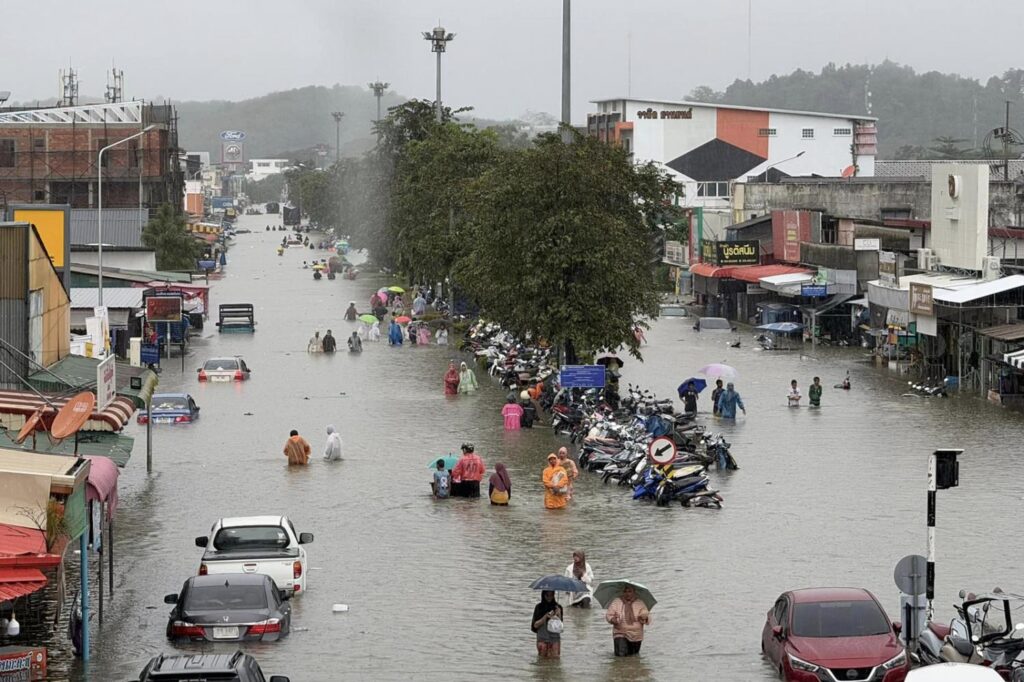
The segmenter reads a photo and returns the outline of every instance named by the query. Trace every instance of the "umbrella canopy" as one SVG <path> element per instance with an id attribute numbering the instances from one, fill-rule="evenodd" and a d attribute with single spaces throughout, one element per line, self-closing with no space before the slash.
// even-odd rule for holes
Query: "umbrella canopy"
<path id="1" fill-rule="evenodd" d="M 565 592 L 589 592 L 587 585 L 581 581 L 574 578 L 561 575 L 550 575 L 539 578 L 528 586 L 535 590 L 545 590 Z"/>
<path id="2" fill-rule="evenodd" d="M 738 374 L 736 369 L 728 365 L 721 363 L 712 363 L 701 368 L 697 373 L 710 377 L 735 378 Z"/>
<path id="3" fill-rule="evenodd" d="M 780 333 L 793 333 L 804 329 L 804 325 L 799 323 L 791 322 L 777 322 L 758 326 L 757 329 Z"/>
<path id="4" fill-rule="evenodd" d="M 623 590 L 627 585 L 632 586 L 635 590 L 638 598 L 646 605 L 648 609 L 652 609 L 657 602 L 653 595 L 648 588 L 638 583 L 625 579 L 615 579 L 601 582 L 594 592 L 594 597 L 605 609 L 616 597 L 620 596 Z"/>
<path id="5" fill-rule="evenodd" d="M 382 295 L 386 298 L 389 292 L 388 288 L 384 287 L 381 287 L 377 292 L 378 295 Z"/>
<path id="6" fill-rule="evenodd" d="M 707 384 L 706 380 L 696 377 L 691 377 L 684 380 L 677 389 L 677 393 L 681 396 L 691 382 L 693 382 L 698 393 L 702 392 L 706 388 Z"/>
<path id="7" fill-rule="evenodd" d="M 368 324 L 372 324 L 379 321 L 375 315 L 369 314 L 363 314 L 358 316 L 358 320 L 364 322 Z"/>
<path id="8" fill-rule="evenodd" d="M 410 322 L 411 318 L 410 317 L 405 315 L 402 315 L 395 318 L 395 321 L 400 324 L 404 324 Z"/>
<path id="9" fill-rule="evenodd" d="M 438 459 L 443 459 L 445 463 L 444 467 L 447 471 L 453 469 L 458 461 L 459 457 L 451 454 L 440 457 L 436 457 L 429 461 L 427 469 L 436 469 L 436 463 Z"/>
<path id="10" fill-rule="evenodd" d="M 387 291 L 400 294 L 405 293 L 405 289 L 401 287 L 397 286 L 392 286 L 387 288 Z"/>
<path id="11" fill-rule="evenodd" d="M 622 368 L 624 364 L 623 360 L 613 353 L 608 352 L 604 352 L 598 354 L 595 358 L 595 363 L 604 365 L 607 369 L 617 365 L 618 368 Z"/>

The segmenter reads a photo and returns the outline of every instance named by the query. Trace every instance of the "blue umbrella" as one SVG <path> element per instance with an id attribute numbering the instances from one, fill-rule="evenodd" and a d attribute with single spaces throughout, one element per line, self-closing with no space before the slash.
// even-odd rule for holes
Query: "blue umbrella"
<path id="1" fill-rule="evenodd" d="M 780 333 L 792 333 L 804 329 L 804 325 L 799 323 L 789 322 L 778 322 L 774 323 L 766 324 L 757 327 L 757 329 Z"/>
<path id="2" fill-rule="evenodd" d="M 445 463 L 443 467 L 447 470 L 452 470 L 458 461 L 459 457 L 451 454 L 433 458 L 428 465 L 428 469 L 436 469 L 436 463 L 439 459 L 443 459 Z"/>
<path id="3" fill-rule="evenodd" d="M 706 388 L 707 384 L 705 379 L 694 377 L 690 377 L 682 382 L 677 389 L 677 393 L 681 396 L 688 386 L 690 382 L 693 382 L 695 388 L 698 393 L 702 392 Z"/>
<path id="4" fill-rule="evenodd" d="M 588 592 L 588 588 L 586 584 L 579 580 L 561 575 L 549 575 L 540 578 L 531 583 L 530 588 L 537 590 L 545 590 L 565 592 Z"/>

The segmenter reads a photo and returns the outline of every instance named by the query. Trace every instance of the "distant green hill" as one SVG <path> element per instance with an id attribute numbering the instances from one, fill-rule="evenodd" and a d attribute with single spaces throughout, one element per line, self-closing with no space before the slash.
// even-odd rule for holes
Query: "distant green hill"
<path id="1" fill-rule="evenodd" d="M 916 73 L 912 68 L 886 61 L 877 65 L 826 65 L 819 74 L 798 70 L 789 75 L 773 76 L 759 83 L 736 80 L 721 93 L 703 85 L 689 94 L 688 99 L 721 103 L 853 114 L 866 114 L 866 92 L 870 90 L 871 114 L 879 119 L 879 152 L 881 158 L 937 158 L 945 155 L 956 156 L 958 150 L 970 155 L 985 156 L 984 139 L 991 129 L 1004 126 L 1005 100 L 1011 100 L 1011 128 L 1024 132 L 1024 108 L 1020 105 L 1024 92 L 1024 69 L 1010 69 L 1000 77 L 992 76 L 986 83 L 954 74 Z M 936 142 L 936 138 L 945 138 L 945 145 Z"/>
<path id="2" fill-rule="evenodd" d="M 237 102 L 221 101 L 187 101 L 176 104 L 179 117 L 179 144 L 188 151 L 209 151 L 213 160 L 220 160 L 220 132 L 227 130 L 240 130 L 246 133 L 246 158 L 312 158 L 316 145 L 323 144 L 331 148 L 327 162 L 333 162 L 336 130 L 331 111 L 345 112 L 341 125 L 341 155 L 355 155 L 372 148 L 375 141 L 371 125 L 376 116 L 376 99 L 367 87 L 334 85 L 333 87 L 309 86 Z M 388 107 L 400 104 L 409 99 L 397 93 L 387 92 L 381 100 L 382 114 L 386 114 Z M 463 121 L 486 127 L 508 123 L 474 118 L 467 112 L 458 117 Z"/>

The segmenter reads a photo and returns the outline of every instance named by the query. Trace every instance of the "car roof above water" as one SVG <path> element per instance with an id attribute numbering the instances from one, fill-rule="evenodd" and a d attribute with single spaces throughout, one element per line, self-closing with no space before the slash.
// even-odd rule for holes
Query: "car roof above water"
<path id="1" fill-rule="evenodd" d="M 272 578 L 264 574 L 254 573 L 223 573 L 198 576 L 193 576 L 189 579 L 194 587 L 205 587 L 224 584 L 233 585 L 261 585 Z"/>
<path id="2" fill-rule="evenodd" d="M 794 603 L 805 603 L 847 601 L 865 601 L 872 600 L 872 595 L 866 590 L 862 588 L 806 588 L 789 591 L 793 596 Z"/>
<path id="3" fill-rule="evenodd" d="M 245 654 L 239 650 L 231 654 L 204 654 L 160 656 L 148 673 L 149 677 L 156 679 L 173 676 L 177 677 L 177 673 L 186 672 L 223 673 L 232 673 L 236 670 L 241 658 L 244 658 Z"/>

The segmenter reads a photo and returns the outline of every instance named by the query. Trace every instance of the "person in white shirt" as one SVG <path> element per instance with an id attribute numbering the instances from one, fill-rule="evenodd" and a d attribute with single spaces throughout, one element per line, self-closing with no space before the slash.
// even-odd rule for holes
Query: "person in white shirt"
<path id="1" fill-rule="evenodd" d="M 792 379 L 790 386 L 790 390 L 787 396 L 788 404 L 789 407 L 798 407 L 801 399 L 801 394 L 799 389 L 797 379 Z"/>

